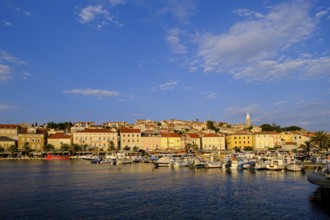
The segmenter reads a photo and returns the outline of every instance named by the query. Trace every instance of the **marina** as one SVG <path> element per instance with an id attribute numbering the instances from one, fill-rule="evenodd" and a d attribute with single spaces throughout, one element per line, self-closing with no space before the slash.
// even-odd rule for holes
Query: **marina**
<path id="1" fill-rule="evenodd" d="M 162 167 L 156 168 L 150 163 L 143 163 L 112 165 L 107 163 L 93 164 L 86 160 L 62 160 L 54 161 L 38 160 L 32 161 L 22 160 L 20 161 L 0 161 L 0 183 L 2 190 L 0 214 L 0 219 L 136 219 L 208 219 L 212 218 L 229 219 L 277 219 L 326 219 L 330 217 L 329 193 L 307 181 L 307 176 L 310 171 L 300 172 L 240 169 L 194 169 L 187 167 Z"/>

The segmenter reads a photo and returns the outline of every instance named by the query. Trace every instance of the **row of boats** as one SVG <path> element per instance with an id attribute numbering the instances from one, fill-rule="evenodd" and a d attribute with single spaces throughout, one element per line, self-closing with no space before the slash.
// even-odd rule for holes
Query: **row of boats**
<path id="1" fill-rule="evenodd" d="M 221 160 L 218 160 L 211 156 L 210 159 L 205 159 L 201 157 L 192 157 L 183 155 L 181 156 L 163 156 L 157 160 L 153 161 L 155 167 L 182 167 L 205 168 L 213 168 L 236 169 L 250 169 L 261 170 L 265 169 L 272 170 L 279 170 L 300 171 L 304 170 L 303 164 L 297 160 L 281 156 L 278 156 L 270 158 L 248 158 L 245 156 L 239 156 L 232 154 L 234 155 L 229 155 L 225 158 Z"/>

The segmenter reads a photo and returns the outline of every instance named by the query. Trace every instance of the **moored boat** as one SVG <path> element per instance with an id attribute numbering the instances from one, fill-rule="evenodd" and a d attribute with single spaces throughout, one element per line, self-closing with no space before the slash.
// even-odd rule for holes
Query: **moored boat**
<path id="1" fill-rule="evenodd" d="M 297 172 L 305 170 L 304 169 L 304 168 L 302 164 L 301 163 L 293 162 L 294 163 L 287 164 L 286 169 L 289 171 Z"/>
<path id="2" fill-rule="evenodd" d="M 315 171 L 308 174 L 307 179 L 310 183 L 320 186 L 321 188 L 325 188 L 330 189 L 330 163 L 329 163 L 321 170 L 323 171 L 319 171 L 316 169 Z"/>
<path id="3" fill-rule="evenodd" d="M 44 158 L 44 160 L 69 160 L 70 158 L 70 156 L 68 155 L 55 155 L 48 153 Z"/>

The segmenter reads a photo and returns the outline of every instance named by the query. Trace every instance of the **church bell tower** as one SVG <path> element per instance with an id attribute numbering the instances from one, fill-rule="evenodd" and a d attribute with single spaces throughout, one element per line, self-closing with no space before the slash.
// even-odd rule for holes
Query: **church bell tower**
<path id="1" fill-rule="evenodd" d="M 251 126 L 251 122 L 249 112 L 247 112 L 246 119 L 246 126 L 249 127 Z"/>

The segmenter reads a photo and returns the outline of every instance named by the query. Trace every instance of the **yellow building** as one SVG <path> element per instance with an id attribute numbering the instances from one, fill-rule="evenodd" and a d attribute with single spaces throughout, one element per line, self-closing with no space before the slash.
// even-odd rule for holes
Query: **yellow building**
<path id="1" fill-rule="evenodd" d="M 161 136 L 158 134 L 143 134 L 141 137 L 141 145 L 140 149 L 142 149 L 146 151 L 152 151 L 160 149 L 161 143 Z"/>
<path id="2" fill-rule="evenodd" d="M 46 132 L 43 130 L 35 130 L 35 132 L 31 133 L 27 133 L 26 131 L 22 132 L 24 133 L 18 134 L 18 150 L 24 150 L 25 145 L 26 146 L 29 146 L 30 150 L 35 151 L 40 151 L 44 150 L 44 148 L 46 141 Z"/>
<path id="3" fill-rule="evenodd" d="M 0 124 L 0 136 L 8 137 L 15 140 L 18 140 L 18 134 L 20 130 L 20 129 L 19 125 L 9 124 Z"/>
<path id="4" fill-rule="evenodd" d="M 202 149 L 207 150 L 224 150 L 225 148 L 225 138 L 224 136 L 219 134 L 215 134 L 209 133 L 210 134 L 205 134 L 205 135 L 201 137 Z"/>
<path id="5" fill-rule="evenodd" d="M 100 150 L 108 150 L 111 145 L 116 149 L 118 148 L 118 141 L 117 132 L 114 132 L 108 129 L 85 129 L 85 130 L 72 133 L 73 143 L 73 144 L 77 144 L 83 146 L 87 146 L 88 148 L 92 148 Z"/>
<path id="6" fill-rule="evenodd" d="M 140 129 L 139 129 L 124 128 L 120 129 L 120 148 L 123 149 L 128 146 L 131 150 L 132 149 L 135 147 L 141 148 L 142 146 L 141 137 L 141 133 Z"/>
<path id="7" fill-rule="evenodd" d="M 252 134 L 244 133 L 235 133 L 237 134 L 232 134 L 226 137 L 226 141 L 227 149 L 230 150 L 234 148 L 238 148 L 242 150 L 246 147 L 253 147 L 254 145 L 253 140 L 253 136 Z"/>
<path id="8" fill-rule="evenodd" d="M 72 144 L 72 135 L 70 135 L 62 133 L 55 133 L 57 134 L 52 134 L 48 136 L 47 143 L 53 145 L 56 150 L 60 150 L 62 145 L 66 145 L 71 146 Z"/>
<path id="9" fill-rule="evenodd" d="M 175 133 L 162 133 L 160 134 L 161 138 L 161 144 L 160 148 L 163 150 L 175 150 L 182 149 L 181 138 L 181 137 L 179 134 Z"/>
<path id="10" fill-rule="evenodd" d="M 0 136 L 0 147 L 4 148 L 5 151 L 13 145 L 16 146 L 16 140 L 13 139 L 8 137 L 2 136 Z"/>

